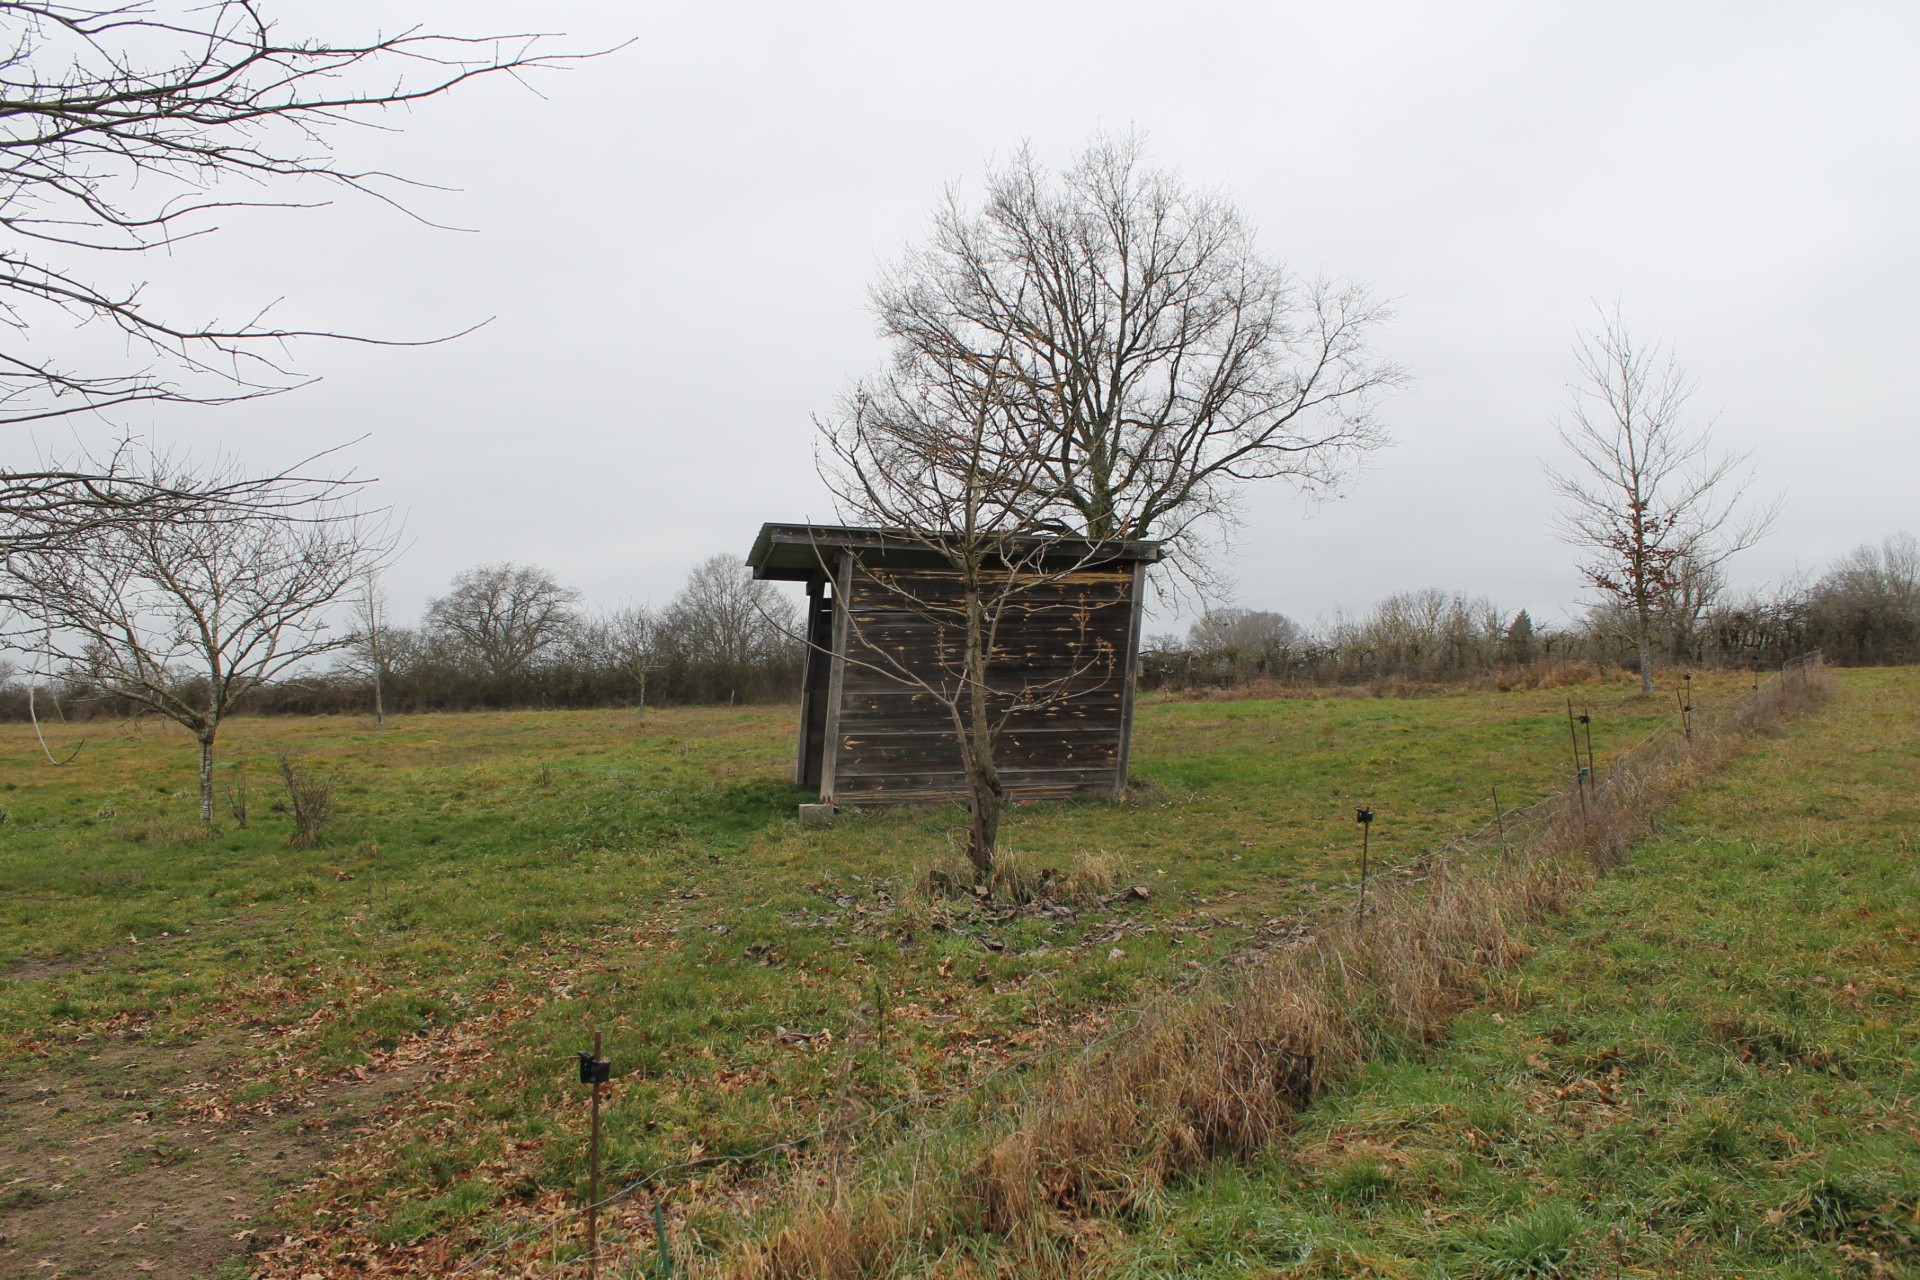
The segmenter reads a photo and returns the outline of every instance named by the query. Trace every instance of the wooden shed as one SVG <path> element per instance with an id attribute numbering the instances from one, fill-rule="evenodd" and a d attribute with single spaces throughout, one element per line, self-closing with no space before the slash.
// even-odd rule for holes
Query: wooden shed
<path id="1" fill-rule="evenodd" d="M 951 630 L 910 601 L 959 600 L 956 575 L 934 552 L 880 529 L 767 523 L 747 556 L 755 578 L 807 583 L 806 656 L 795 780 L 826 803 L 869 805 L 963 797 L 966 790 L 951 714 L 937 699 L 887 670 L 892 662 L 936 677 L 953 645 Z M 1015 705 L 996 753 L 996 766 L 1011 799 L 1058 797 L 1079 793 L 1119 794 L 1126 781 L 1146 567 L 1161 558 L 1161 545 L 1142 541 L 1095 549 L 1079 539 L 1033 539 L 1027 544 L 1042 579 L 1002 624 L 989 684 L 1000 691 L 1045 686 L 1052 693 L 1031 710 Z"/>

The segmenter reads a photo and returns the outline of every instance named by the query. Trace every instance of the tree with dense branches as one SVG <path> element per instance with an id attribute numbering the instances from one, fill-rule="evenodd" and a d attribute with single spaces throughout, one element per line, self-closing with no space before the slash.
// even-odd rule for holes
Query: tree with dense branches
<path id="1" fill-rule="evenodd" d="M 510 685 L 523 679 L 538 659 L 559 641 L 575 623 L 579 592 L 561 585 L 548 571 L 531 566 L 503 563 L 481 566 L 456 575 L 450 593 L 431 602 L 426 617 L 427 630 L 451 641 L 497 682 Z"/>
<path id="2" fill-rule="evenodd" d="M 969 848 L 977 878 L 989 880 L 1006 797 L 994 755 L 1014 712 L 1065 702 L 1126 679 L 1125 657 L 1092 644 L 1075 648 L 1059 677 L 1036 683 L 1002 660 L 1004 626 L 1055 584 L 1141 540 L 1168 540 L 1190 574 L 1201 570 L 1195 534 L 1232 523 L 1243 483 L 1279 479 L 1313 491 L 1338 483 L 1358 456 L 1385 442 L 1376 418 L 1379 397 L 1403 376 L 1366 347 L 1385 311 L 1357 285 L 1301 280 L 1259 253 L 1251 230 L 1234 206 L 1148 164 L 1139 140 L 1098 138 L 1062 171 L 1045 169 L 1027 149 L 987 175 L 984 201 L 973 207 L 955 191 L 936 209 L 932 236 L 881 277 L 871 297 L 892 357 L 889 373 L 858 385 L 820 426 L 820 468 L 843 519 L 880 526 L 942 566 L 954 598 L 918 599 L 895 583 L 907 607 L 952 644 L 931 668 L 876 657 L 872 666 L 948 712 L 974 818 Z"/>
<path id="3" fill-rule="evenodd" d="M 1381 395 L 1403 381 L 1400 369 L 1371 355 L 1367 344 L 1387 313 L 1360 285 L 1301 279 L 1259 252 L 1252 230 L 1235 206 L 1149 164 L 1138 138 L 1099 138 L 1065 169 L 1049 171 L 1026 148 L 987 175 L 985 198 L 976 208 L 951 192 L 935 213 L 933 236 L 886 273 L 872 293 L 875 308 L 902 371 L 923 364 L 942 379 L 969 378 L 978 400 L 990 389 L 1025 455 L 1042 464 L 1052 501 L 1044 522 L 1053 529 L 1099 540 L 1160 538 L 1180 545 L 1190 531 L 1231 522 L 1243 483 L 1279 479 L 1314 492 L 1338 484 L 1359 457 L 1385 442 L 1376 416 Z"/>

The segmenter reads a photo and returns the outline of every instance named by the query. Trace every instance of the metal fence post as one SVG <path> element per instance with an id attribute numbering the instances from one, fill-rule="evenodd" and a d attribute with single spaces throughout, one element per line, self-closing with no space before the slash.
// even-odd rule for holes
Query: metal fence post
<path id="1" fill-rule="evenodd" d="M 1370 807 L 1362 806 L 1356 808 L 1356 821 L 1361 825 L 1363 839 L 1362 860 L 1358 891 L 1358 902 L 1356 916 L 1360 928 L 1364 928 L 1365 897 L 1369 870 L 1370 838 L 1370 827 L 1374 817 L 1374 812 Z"/>

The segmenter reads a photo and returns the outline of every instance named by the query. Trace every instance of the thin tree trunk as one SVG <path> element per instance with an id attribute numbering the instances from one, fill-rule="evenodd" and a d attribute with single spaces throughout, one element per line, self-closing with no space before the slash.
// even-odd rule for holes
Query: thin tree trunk
<path id="1" fill-rule="evenodd" d="M 380 639 L 381 623 L 381 603 L 374 574 L 370 571 L 367 578 L 366 610 L 368 650 L 371 663 L 376 730 L 384 729 L 383 683 L 384 662 Z"/>
<path id="2" fill-rule="evenodd" d="M 1636 643 L 1638 666 L 1642 695 L 1651 695 L 1653 691 L 1652 666 L 1652 651 L 1649 622 L 1643 618 L 1637 630 Z"/>
<path id="3" fill-rule="evenodd" d="M 200 789 L 200 819 L 203 824 L 212 824 L 214 801 L 213 776 L 213 757 L 214 735 L 210 729 L 199 734 L 200 758 L 199 785 Z"/>
<path id="4" fill-rule="evenodd" d="M 994 870 L 998 832 L 1004 810 L 1004 791 L 993 760 L 993 735 L 989 721 L 991 710 L 988 697 L 984 611 L 976 591 L 970 591 L 966 603 L 967 612 L 966 665 L 970 684 L 968 705 L 967 744 L 963 752 L 971 798 L 971 826 L 969 852 L 977 886 L 988 887 Z"/>

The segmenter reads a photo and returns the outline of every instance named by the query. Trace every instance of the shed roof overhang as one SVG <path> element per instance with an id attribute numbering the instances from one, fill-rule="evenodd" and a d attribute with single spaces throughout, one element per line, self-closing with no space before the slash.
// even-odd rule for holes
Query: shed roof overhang
<path id="1" fill-rule="evenodd" d="M 825 580 L 841 551 L 857 550 L 868 564 L 893 568 L 944 565 L 945 559 L 920 536 L 877 528 L 832 525 L 764 523 L 746 559 L 756 579 L 795 581 Z M 1102 543 L 1078 537 L 1037 535 L 1018 539 L 1023 551 L 1037 548 L 1044 564 L 1057 567 L 1081 561 L 1103 565 L 1153 563 L 1163 558 L 1163 544 L 1154 540 Z"/>

